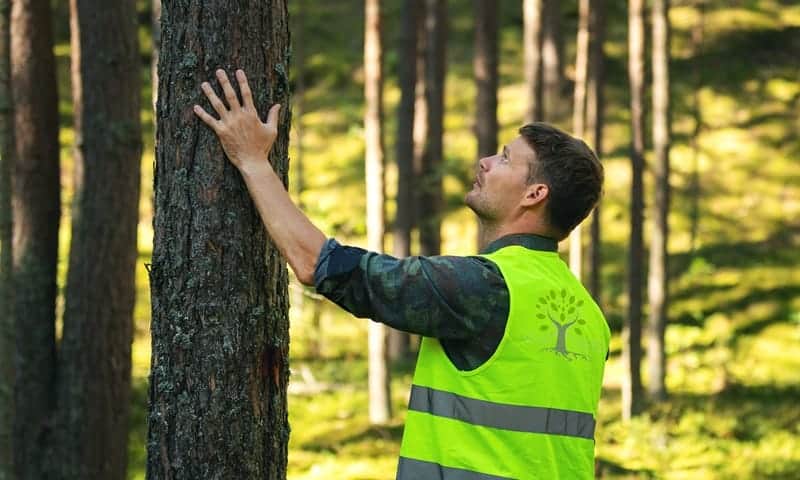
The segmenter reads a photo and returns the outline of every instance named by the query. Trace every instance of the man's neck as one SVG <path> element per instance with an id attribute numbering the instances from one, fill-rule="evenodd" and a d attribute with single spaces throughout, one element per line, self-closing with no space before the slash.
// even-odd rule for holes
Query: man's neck
<path id="1" fill-rule="evenodd" d="M 493 241 L 503 236 L 500 232 L 500 229 L 498 225 L 486 222 L 479 218 L 478 220 L 479 226 L 479 241 L 478 250 L 482 251 Z"/>
<path id="2" fill-rule="evenodd" d="M 517 234 L 532 234 L 547 237 L 552 237 L 549 233 L 540 228 L 537 228 L 529 225 L 525 226 L 493 223 L 479 218 L 479 251 L 481 251 L 494 241 L 508 235 Z"/>

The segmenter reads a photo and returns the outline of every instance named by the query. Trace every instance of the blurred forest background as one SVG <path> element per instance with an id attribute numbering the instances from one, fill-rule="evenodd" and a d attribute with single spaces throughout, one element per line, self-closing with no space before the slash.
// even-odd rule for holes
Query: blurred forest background
<path id="1" fill-rule="evenodd" d="M 602 154 L 607 179 L 600 214 L 601 237 L 598 299 L 613 332 L 596 434 L 599 478 L 746 478 L 791 479 L 800 471 L 800 110 L 800 2 L 789 0 L 674 0 L 670 6 L 669 74 L 671 99 L 670 193 L 665 347 L 665 396 L 643 394 L 631 414 L 624 412 L 623 392 L 630 379 L 623 330 L 629 323 L 630 285 L 627 275 L 631 249 L 631 118 L 628 55 L 628 2 L 605 1 L 604 94 Z M 364 41 L 365 1 L 289 1 L 292 60 L 290 72 L 293 108 L 289 176 L 290 193 L 322 230 L 344 243 L 367 247 Z M 392 415 L 385 421 L 370 421 L 368 388 L 368 321 L 355 319 L 292 279 L 289 287 L 291 324 L 288 479 L 388 479 L 394 476 L 413 364 L 413 354 L 390 361 Z M 511 141 L 526 118 L 528 106 L 523 3 L 519 1 L 481 2 L 447 0 L 443 123 L 441 252 L 466 256 L 476 252 L 477 225 L 462 199 L 471 186 L 479 148 L 476 132 L 476 22 L 488 7 L 496 14 L 498 47 L 497 112 L 499 146 Z M 127 478 L 145 478 L 151 309 L 147 267 L 153 251 L 154 117 L 151 61 L 153 50 L 153 4 L 137 1 L 142 148 L 133 332 Z M 70 72 L 69 4 L 51 2 L 58 90 L 61 213 L 58 245 L 56 337 L 60 338 L 70 251 L 75 141 Z M 396 148 L 405 1 L 381 1 L 383 52 L 383 135 L 385 146 L 385 250 L 392 253 L 398 179 Z M 574 95 L 581 71 L 576 65 L 580 11 L 578 0 L 555 2 L 561 41 L 556 108 L 547 119 L 572 132 Z M 644 99 L 644 260 L 655 235 L 657 167 L 652 131 L 651 16 L 646 7 Z M 410 253 L 420 252 L 419 233 L 411 235 Z M 640 282 L 646 304 L 647 260 Z M 646 331 L 650 311 L 644 307 L 639 318 Z M 646 367 L 641 370 L 645 388 L 653 383 Z M 565 262 L 569 257 L 569 241 L 560 245 Z M 584 225 L 584 244 L 588 244 L 590 219 Z"/>

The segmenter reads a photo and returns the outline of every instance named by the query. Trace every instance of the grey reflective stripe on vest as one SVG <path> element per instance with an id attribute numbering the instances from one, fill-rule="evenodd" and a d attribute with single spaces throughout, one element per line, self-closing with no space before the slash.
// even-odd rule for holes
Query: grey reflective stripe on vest
<path id="1" fill-rule="evenodd" d="M 452 393 L 412 384 L 409 410 L 428 413 L 437 416 L 455 419 L 471 424 L 513 431 L 562 435 L 590 439 L 594 439 L 595 420 L 590 413 L 540 407 L 510 405 L 469 398 Z"/>
<path id="2" fill-rule="evenodd" d="M 396 478 L 396 480 L 515 480 L 509 477 L 503 477 L 492 475 L 461 469 L 443 466 L 436 463 L 423 461 L 404 457 L 400 457 Z"/>

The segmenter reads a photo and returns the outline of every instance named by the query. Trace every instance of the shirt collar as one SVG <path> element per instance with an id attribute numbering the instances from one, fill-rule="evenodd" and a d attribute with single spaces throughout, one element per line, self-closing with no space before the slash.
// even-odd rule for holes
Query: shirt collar
<path id="1" fill-rule="evenodd" d="M 482 250 L 480 254 L 490 254 L 504 247 L 515 245 L 534 250 L 557 252 L 558 248 L 558 242 L 551 238 L 533 234 L 509 234 L 493 241 Z"/>

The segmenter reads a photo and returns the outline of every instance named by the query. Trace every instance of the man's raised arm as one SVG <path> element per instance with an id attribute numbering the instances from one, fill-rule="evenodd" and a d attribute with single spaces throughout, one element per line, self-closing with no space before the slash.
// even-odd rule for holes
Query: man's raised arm
<path id="1" fill-rule="evenodd" d="M 228 158 L 241 173 L 262 220 L 270 236 L 295 273 L 299 281 L 306 285 L 312 285 L 314 272 L 318 257 L 326 237 L 292 201 L 279 178 L 268 161 L 268 155 L 277 137 L 280 104 L 273 105 L 269 111 L 266 123 L 261 121 L 254 105 L 251 91 L 243 70 L 237 70 L 236 75 L 242 99 L 240 103 L 226 73 L 222 70 L 217 70 L 216 74 L 221 86 L 227 105 L 219 98 L 207 81 L 202 84 L 203 91 L 220 118 L 215 118 L 198 105 L 194 106 L 194 113 L 216 133 Z"/>

